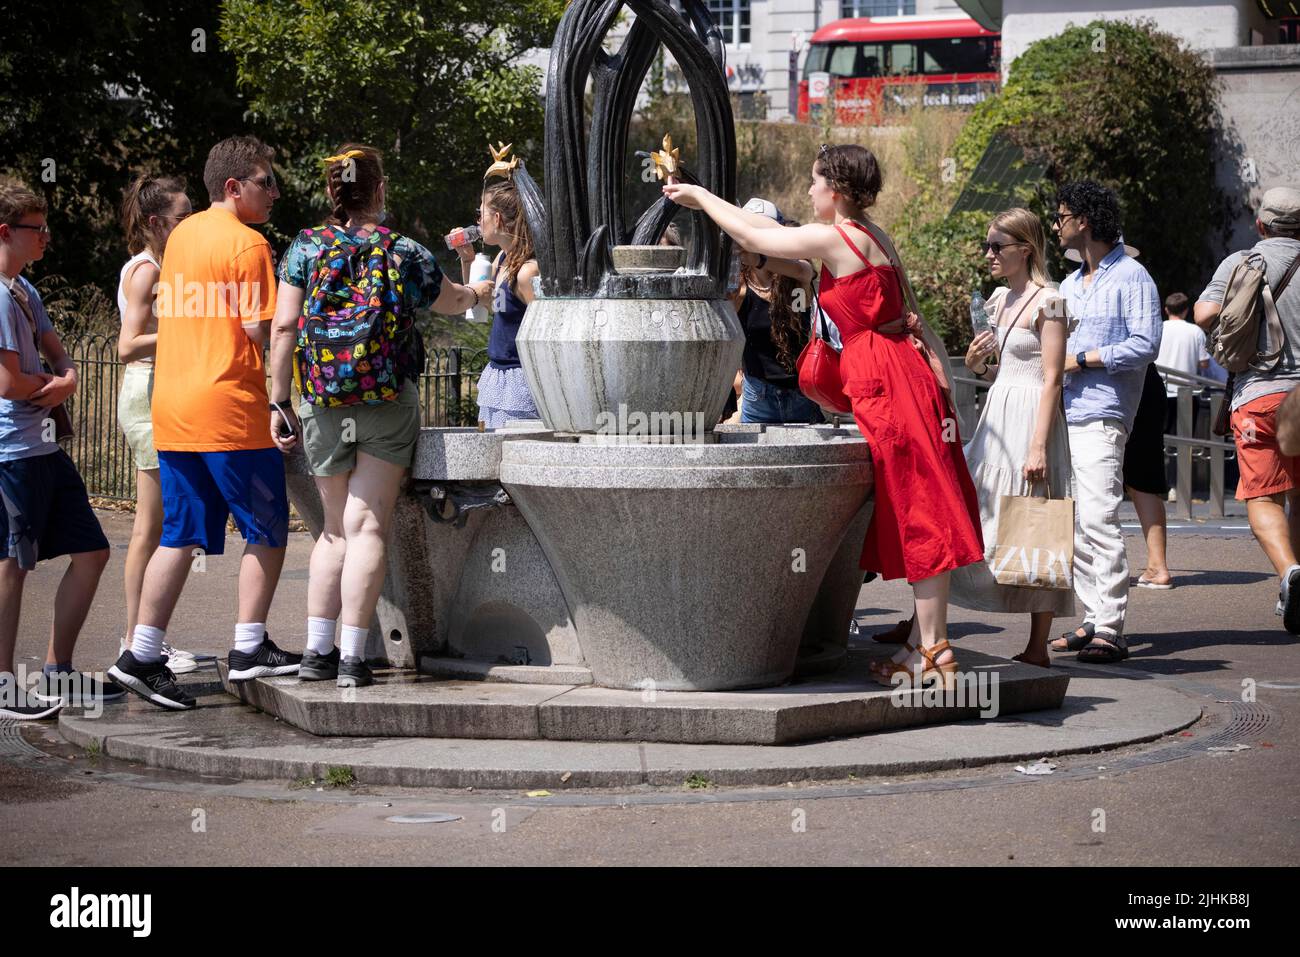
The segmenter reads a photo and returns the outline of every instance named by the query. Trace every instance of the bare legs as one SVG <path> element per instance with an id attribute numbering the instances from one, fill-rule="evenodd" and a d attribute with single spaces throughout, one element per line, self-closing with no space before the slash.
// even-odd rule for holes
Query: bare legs
<path id="1" fill-rule="evenodd" d="M 127 615 L 125 638 L 129 646 L 137 621 L 146 568 L 161 539 L 163 516 L 159 469 L 137 470 L 137 496 L 135 517 L 125 562 L 124 581 Z"/>
<path id="2" fill-rule="evenodd" d="M 1292 565 L 1297 563 L 1296 556 L 1300 548 L 1300 489 L 1247 500 L 1248 520 L 1254 535 L 1280 577 Z"/>
<path id="3" fill-rule="evenodd" d="M 1165 501 L 1158 495 L 1126 487 L 1128 493 L 1135 506 L 1142 528 L 1147 548 L 1147 565 L 1143 574 L 1147 580 L 1157 584 L 1170 584 L 1171 578 L 1167 564 L 1166 547 L 1167 538 Z"/>
<path id="4" fill-rule="evenodd" d="M 7 558 L 0 561 L 0 673 L 14 673 L 14 654 L 18 624 L 20 619 L 23 588 L 27 572 L 19 567 L 16 558 Z"/>
<path id="5" fill-rule="evenodd" d="M 45 664 L 54 664 L 72 661 L 74 645 L 86 618 L 104 568 L 109 560 L 110 554 L 108 549 L 73 554 L 56 592 L 53 620 Z M 15 558 L 0 560 L 0 672 L 14 673 L 14 655 L 18 625 L 21 614 L 22 595 L 27 572 L 20 568 Z"/>
<path id="6" fill-rule="evenodd" d="M 369 627 L 386 572 L 386 542 L 394 506 L 406 469 L 359 451 L 355 469 L 348 474 L 316 478 L 324 509 L 324 528 L 312 552 L 308 596 L 308 616 L 341 620 L 344 626 Z"/>
<path id="7" fill-rule="evenodd" d="M 930 648 L 947 638 L 947 620 L 950 573 L 944 573 L 913 583 L 915 610 L 912 631 L 907 641 L 916 651 L 910 652 L 905 644 L 890 659 L 899 663 L 905 663 L 910 667 L 922 665 L 921 647 Z M 937 665 L 951 661 L 953 656 L 951 649 L 945 649 L 934 660 Z"/>
<path id="8" fill-rule="evenodd" d="M 146 570 L 137 623 L 166 630 L 187 577 L 198 557 L 193 546 L 175 547 L 159 546 L 150 559 Z M 275 548 L 264 545 L 246 544 L 240 565 L 239 582 L 238 622 L 264 622 L 277 586 L 285 555 L 285 547 Z M 205 566 L 199 565 L 194 568 L 196 573 Z"/>

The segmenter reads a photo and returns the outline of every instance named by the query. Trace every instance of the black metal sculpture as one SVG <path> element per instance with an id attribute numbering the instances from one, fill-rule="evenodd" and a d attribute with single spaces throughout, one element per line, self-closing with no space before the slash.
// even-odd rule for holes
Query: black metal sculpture
<path id="1" fill-rule="evenodd" d="M 671 52 L 685 75 L 695 107 L 698 149 L 697 180 L 715 194 L 733 201 L 736 183 L 734 122 L 725 78 L 722 38 L 703 0 L 684 0 L 681 16 L 664 0 L 573 0 L 557 29 L 549 68 L 545 125 L 546 198 L 522 165 L 515 173 L 540 268 L 544 294 L 557 297 L 662 298 L 720 298 L 725 294 L 731 242 L 706 216 L 694 212 L 695 237 L 686 274 L 620 276 L 613 272 L 612 249 L 615 244 L 654 243 L 662 233 L 678 207 L 666 199 L 657 200 L 630 230 L 624 220 L 624 163 L 629 127 L 637 93 L 661 44 Z M 602 41 L 624 5 L 637 17 L 617 53 L 611 56 L 601 48 Z M 594 100 L 589 142 L 584 119 L 584 100 L 588 76 L 594 79 Z"/>

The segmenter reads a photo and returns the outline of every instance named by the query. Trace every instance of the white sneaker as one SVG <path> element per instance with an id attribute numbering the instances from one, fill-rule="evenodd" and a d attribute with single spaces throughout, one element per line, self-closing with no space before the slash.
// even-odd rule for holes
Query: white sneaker
<path id="1" fill-rule="evenodd" d="M 190 673 L 198 670 L 198 663 L 193 653 L 175 648 L 165 640 L 162 645 L 162 653 L 168 658 L 167 667 L 175 674 L 181 674 Z M 119 657 L 130 649 L 123 637 L 119 644 Z"/>

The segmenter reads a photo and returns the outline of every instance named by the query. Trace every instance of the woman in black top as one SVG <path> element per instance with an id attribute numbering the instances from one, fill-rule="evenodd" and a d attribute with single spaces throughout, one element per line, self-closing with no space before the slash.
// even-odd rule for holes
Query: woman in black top
<path id="1" fill-rule="evenodd" d="M 799 391 L 795 362 L 809 339 L 812 267 L 805 261 L 777 259 L 741 252 L 741 285 L 732 301 L 747 339 L 742 359 L 744 382 L 740 421 L 747 423 L 817 423 L 824 420 L 820 408 Z M 755 197 L 744 208 L 770 218 L 774 226 L 799 225 L 784 218 L 773 203 Z"/>

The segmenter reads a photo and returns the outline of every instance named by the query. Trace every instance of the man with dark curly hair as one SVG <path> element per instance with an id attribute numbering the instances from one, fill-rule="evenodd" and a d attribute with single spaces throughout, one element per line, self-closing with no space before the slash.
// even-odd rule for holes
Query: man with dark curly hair
<path id="1" fill-rule="evenodd" d="M 1089 180 L 1065 184 L 1058 193 L 1054 226 L 1062 247 L 1078 251 L 1083 265 L 1063 281 L 1059 290 L 1074 324 L 1066 348 L 1064 400 L 1070 442 L 1076 501 L 1075 591 L 1084 609 L 1084 621 L 1075 631 L 1065 633 L 1051 645 L 1056 651 L 1079 650 L 1079 660 L 1102 663 L 1121 660 L 1129 655 L 1123 633 L 1129 586 L 1129 569 L 1119 521 L 1119 508 L 1122 500 L 1124 450 L 1142 392 L 1147 366 L 1154 360 L 1161 342 L 1161 306 L 1156 286 L 1143 266 L 1125 253 L 1118 199 L 1113 191 Z"/>

